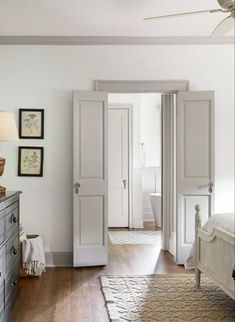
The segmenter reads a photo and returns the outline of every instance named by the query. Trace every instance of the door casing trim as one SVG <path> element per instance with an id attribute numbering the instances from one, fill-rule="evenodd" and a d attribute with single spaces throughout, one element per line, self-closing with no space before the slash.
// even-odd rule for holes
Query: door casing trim
<path id="1" fill-rule="evenodd" d="M 189 80 L 141 80 L 143 81 L 137 80 L 94 80 L 94 87 L 95 91 L 103 91 L 109 94 L 116 93 L 150 93 L 171 94 L 177 94 L 178 91 L 189 91 Z M 163 224 L 164 229 L 162 229 L 162 244 L 161 246 L 163 250 L 168 250 L 168 246 L 166 242 L 170 237 L 167 228 L 166 230 Z M 166 223 L 169 222 L 170 218 L 166 218 Z M 164 179 L 162 176 L 162 186 L 164 183 Z M 162 170 L 164 164 L 162 162 Z M 170 193 L 170 191 L 167 192 Z M 164 216 L 163 219 L 164 222 Z"/>

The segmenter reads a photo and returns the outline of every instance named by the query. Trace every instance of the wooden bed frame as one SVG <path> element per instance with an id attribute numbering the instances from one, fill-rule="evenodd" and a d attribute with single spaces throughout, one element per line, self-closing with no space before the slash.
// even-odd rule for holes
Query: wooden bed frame
<path id="1" fill-rule="evenodd" d="M 233 278 L 233 272 L 235 261 L 235 235 L 232 234 L 224 230 L 219 228 L 215 228 L 211 234 L 201 229 L 201 225 L 200 206 L 196 204 L 195 208 L 196 212 L 195 217 L 195 267 L 196 287 L 199 288 L 200 286 L 200 278 L 201 272 L 208 276 L 212 281 L 231 297 L 235 300 L 235 282 Z"/>

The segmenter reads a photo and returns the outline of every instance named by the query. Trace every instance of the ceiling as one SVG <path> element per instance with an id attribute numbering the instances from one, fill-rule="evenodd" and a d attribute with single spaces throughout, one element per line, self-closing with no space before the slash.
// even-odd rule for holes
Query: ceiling
<path id="1" fill-rule="evenodd" d="M 209 36 L 215 27 L 225 16 L 223 13 L 207 14 L 170 18 L 166 18 L 158 20 L 142 21 L 143 17 L 188 11 L 218 8 L 217 0 L 121 0 L 0 0 L 0 36 L 18 35 L 24 36 L 104 36 L 173 37 Z"/>

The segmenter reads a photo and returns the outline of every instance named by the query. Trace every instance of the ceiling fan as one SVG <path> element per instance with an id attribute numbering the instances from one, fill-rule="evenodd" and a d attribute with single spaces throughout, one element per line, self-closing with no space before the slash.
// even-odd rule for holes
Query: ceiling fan
<path id="1" fill-rule="evenodd" d="M 226 35 L 228 32 L 234 28 L 235 20 L 235 0 L 217 0 L 221 8 L 219 8 L 208 10 L 204 10 L 187 12 L 157 16 L 147 17 L 143 19 L 146 20 L 157 19 L 164 18 L 181 16 L 207 13 L 216 13 L 221 12 L 229 15 L 218 24 L 214 30 L 211 35 L 211 37 L 217 37 Z"/>

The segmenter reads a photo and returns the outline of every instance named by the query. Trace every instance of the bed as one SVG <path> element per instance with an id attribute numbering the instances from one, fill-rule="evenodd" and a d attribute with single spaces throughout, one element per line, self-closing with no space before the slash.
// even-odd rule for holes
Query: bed
<path id="1" fill-rule="evenodd" d="M 234 270 L 235 260 L 235 243 L 234 220 L 234 214 L 223 214 L 211 216 L 207 223 L 202 227 L 201 225 L 200 206 L 196 204 L 195 208 L 196 212 L 195 217 L 195 233 L 194 256 L 194 260 L 196 283 L 196 287 L 200 288 L 200 278 L 201 272 L 208 276 L 212 281 L 231 297 L 235 300 L 235 282 L 234 278 L 235 274 Z"/>

